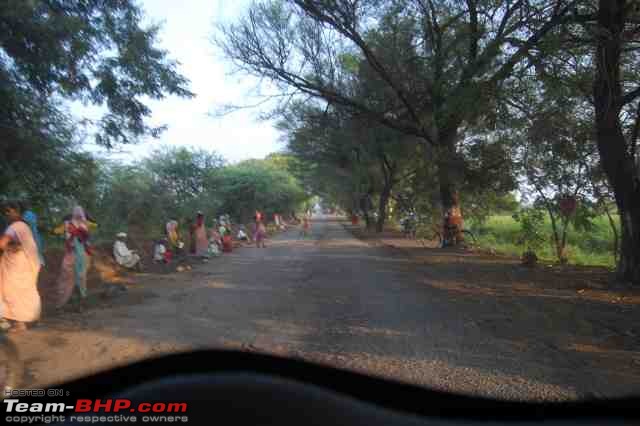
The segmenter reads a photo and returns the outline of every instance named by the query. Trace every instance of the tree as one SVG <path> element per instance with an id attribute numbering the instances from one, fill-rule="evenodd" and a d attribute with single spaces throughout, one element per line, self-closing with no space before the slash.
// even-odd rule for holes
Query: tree
<path id="1" fill-rule="evenodd" d="M 191 148 L 161 147 L 153 152 L 146 158 L 131 165 L 102 161 L 101 166 L 103 176 L 98 187 L 96 215 L 101 223 L 100 229 L 112 235 L 120 229 L 132 228 L 146 235 L 160 233 L 169 219 L 175 219 L 184 223 L 188 219 L 194 217 L 196 211 L 201 210 L 210 218 L 216 213 L 221 203 L 220 199 L 215 195 L 212 185 L 213 177 L 224 165 L 224 161 L 217 153 Z"/>
<path id="2" fill-rule="evenodd" d="M 590 192 L 592 181 L 592 172 L 599 160 L 593 136 L 591 115 L 584 114 L 585 106 L 579 97 L 570 98 L 552 93 L 544 93 L 541 102 L 532 104 L 529 113 L 530 121 L 526 127 L 526 133 L 522 139 L 526 141 L 522 153 L 522 165 L 527 185 L 533 189 L 533 197 L 534 204 L 548 213 L 550 219 L 555 252 L 560 262 L 565 264 L 568 260 L 566 249 L 569 226 L 571 222 L 576 228 L 588 228 L 591 223 L 589 219 L 595 212 L 591 209 L 592 199 Z M 563 200 L 568 200 L 578 206 L 572 211 L 562 211 Z"/>
<path id="3" fill-rule="evenodd" d="M 340 203 L 353 213 L 358 211 L 363 214 L 368 228 L 373 224 L 371 214 L 374 179 L 370 162 L 363 156 L 358 144 L 353 137 L 350 118 L 335 109 L 321 110 L 319 106 L 301 102 L 291 104 L 278 124 L 279 129 L 287 135 L 287 150 L 298 162 L 294 173 L 311 193 Z"/>
<path id="4" fill-rule="evenodd" d="M 441 204 L 444 211 L 459 210 L 459 194 L 464 167 L 458 148 L 467 127 L 495 110 L 495 100 L 504 84 L 514 73 L 527 68 L 531 50 L 547 35 L 570 18 L 569 13 L 577 1 L 496 2 L 480 1 L 451 2 L 446 0 L 364 1 L 341 0 L 326 2 L 306 0 L 256 2 L 238 23 L 221 28 L 222 37 L 216 40 L 227 56 L 243 71 L 271 80 L 289 96 L 291 91 L 340 105 L 356 114 L 422 140 L 430 146 L 434 161 L 437 165 Z M 385 88 L 386 102 L 376 102 L 352 89 L 353 70 L 362 60 Z"/>
<path id="5" fill-rule="evenodd" d="M 138 164 L 128 165 L 106 162 L 102 166 L 105 177 L 103 188 L 98 199 L 98 207 L 95 214 L 100 225 L 99 230 L 111 236 L 118 232 L 132 228 L 147 235 L 157 236 L 162 234 L 163 225 L 177 213 L 173 208 L 176 204 L 173 195 L 155 181 L 151 172 Z"/>
<path id="6" fill-rule="evenodd" d="M 43 210 L 54 194 L 59 197 L 78 195 L 82 190 L 92 185 L 92 174 L 96 167 L 93 158 L 82 150 L 81 142 L 76 136 L 69 116 L 56 108 L 52 102 L 42 101 L 32 93 L 21 88 L 16 91 L 11 90 L 3 81 L 2 69 L 0 69 L 0 141 L 0 194 L 6 197 L 28 197 L 35 209 Z"/>
<path id="7" fill-rule="evenodd" d="M 286 171 L 277 168 L 266 160 L 248 160 L 235 165 L 226 166 L 215 173 L 210 182 L 210 190 L 220 201 L 219 212 L 229 214 L 241 222 L 250 221 L 255 211 L 259 210 L 270 216 L 275 213 L 281 214 L 296 211 L 304 200 L 308 198 L 294 177 Z"/>
<path id="8" fill-rule="evenodd" d="M 186 89 L 187 80 L 177 72 L 177 63 L 167 58 L 167 52 L 155 47 L 159 26 L 141 27 L 142 11 L 133 1 L 73 0 L 64 2 L 44 0 L 25 1 L 19 0 L 5 0 L 0 12 L 0 91 L 14 95 L 19 100 L 1 114 L 8 122 L 15 113 L 29 122 L 28 107 L 21 100 L 36 99 L 54 111 L 61 110 L 54 100 L 63 99 L 83 102 L 107 107 L 104 116 L 94 124 L 97 129 L 96 138 L 98 144 L 110 147 L 118 143 L 130 143 L 145 135 L 157 136 L 162 129 L 150 127 L 144 123 L 151 111 L 142 102 L 143 97 L 161 99 L 168 94 L 188 97 L 193 95 Z"/>
<path id="9" fill-rule="evenodd" d="M 80 130 L 93 131 L 98 144 L 109 148 L 121 143 L 132 143 L 147 135 L 158 136 L 163 127 L 152 128 L 145 122 L 151 111 L 143 102 L 144 98 L 161 99 L 169 94 L 188 97 L 193 95 L 187 90 L 187 80 L 177 72 L 177 63 L 169 59 L 166 52 L 155 46 L 159 29 L 156 25 L 144 28 L 140 25 L 143 13 L 133 1 L 77 0 L 64 1 L 38 0 L 4 0 L 0 7 L 0 141 L 0 194 L 28 198 L 43 214 L 50 207 L 56 209 L 65 203 L 59 200 L 70 198 L 81 199 L 95 183 L 95 172 L 98 168 L 92 156 L 82 151 L 87 138 Z M 105 113 L 98 121 L 79 120 L 68 112 L 69 102 L 95 105 Z"/>
<path id="10" fill-rule="evenodd" d="M 374 225 L 370 215 L 375 207 L 377 218 L 375 225 L 377 231 L 381 232 L 388 217 L 388 207 L 394 187 L 415 172 L 409 165 L 415 156 L 416 144 L 406 135 L 377 123 L 354 117 L 339 106 L 329 107 L 323 110 L 318 107 L 307 104 L 298 104 L 289 109 L 279 126 L 288 135 L 288 150 L 303 163 L 309 165 L 308 170 L 314 175 L 312 180 L 308 172 L 306 181 L 310 182 L 315 192 L 331 200 L 340 200 L 351 212 L 360 211 L 364 216 L 368 226 Z M 373 201 L 373 197 L 377 197 L 377 203 Z"/>
<path id="11" fill-rule="evenodd" d="M 594 208 L 597 214 L 602 214 L 606 215 L 612 233 L 613 239 L 611 245 L 615 263 L 619 261 L 620 243 L 619 221 L 614 220 L 616 210 L 615 195 L 604 174 L 599 164 L 589 171 L 590 181 L 590 192 L 594 199 Z"/>
<path id="12" fill-rule="evenodd" d="M 637 51 L 634 47 L 638 40 L 638 3 L 625 0 L 600 0 L 598 4 L 597 17 L 596 47 L 593 60 L 596 65 L 593 93 L 596 119 L 595 123 L 597 142 L 603 169 L 613 189 L 621 220 L 621 251 L 618 263 L 618 273 L 621 278 L 640 285 L 640 163 L 638 151 L 638 136 L 640 132 L 640 87 L 627 79 L 637 80 L 637 73 L 628 74 L 623 72 L 629 63 L 633 68 L 637 63 Z M 630 109 L 636 113 L 630 113 L 634 120 L 633 126 L 625 132 L 622 115 Z M 631 89 L 623 90 L 631 85 Z"/>
<path id="13" fill-rule="evenodd" d="M 594 118 L 594 130 L 602 169 L 613 192 L 620 217 L 621 229 L 620 256 L 618 262 L 618 275 L 622 280 L 636 283 L 640 282 L 640 187 L 640 167 L 637 147 L 640 130 L 640 89 L 637 84 L 638 70 L 639 10 L 637 2 L 626 0 L 604 1 L 591 1 L 583 0 L 575 7 L 572 25 L 567 25 L 559 35 L 562 43 L 556 46 L 552 56 L 557 58 L 551 69 L 558 70 L 590 100 Z M 567 66 L 559 66 L 562 62 Z"/>
<path id="14" fill-rule="evenodd" d="M 198 198 L 208 189 L 209 181 L 209 176 L 226 164 L 222 157 L 214 152 L 210 152 L 200 149 L 180 147 L 169 147 L 165 146 L 154 151 L 143 163 L 143 167 L 151 173 L 155 182 L 173 197 L 177 204 L 173 207 L 177 211 L 183 211 L 185 207 L 192 207 L 190 201 Z"/>

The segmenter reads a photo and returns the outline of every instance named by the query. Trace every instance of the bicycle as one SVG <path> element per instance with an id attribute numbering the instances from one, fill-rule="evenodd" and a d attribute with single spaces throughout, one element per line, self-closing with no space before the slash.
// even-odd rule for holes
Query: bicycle
<path id="1" fill-rule="evenodd" d="M 458 233 L 457 227 L 446 227 L 443 225 L 435 225 L 431 224 L 424 227 L 416 232 L 416 235 L 415 239 L 424 247 L 428 247 L 428 242 L 436 242 L 436 248 L 443 248 L 457 245 Z M 473 246 L 477 244 L 477 240 L 475 236 L 471 231 L 464 229 L 460 232 L 462 234 L 465 247 Z"/>
<path id="2" fill-rule="evenodd" d="M 416 239 L 417 223 L 416 219 L 412 217 L 406 218 L 401 221 L 401 224 L 404 237 L 408 239 Z"/>

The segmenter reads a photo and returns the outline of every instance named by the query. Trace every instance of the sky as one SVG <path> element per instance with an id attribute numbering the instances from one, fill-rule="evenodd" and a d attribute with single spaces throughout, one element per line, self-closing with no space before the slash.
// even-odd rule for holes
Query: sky
<path id="1" fill-rule="evenodd" d="M 197 95 L 192 99 L 169 97 L 159 101 L 147 102 L 153 113 L 149 123 L 156 125 L 165 124 L 169 127 L 158 140 L 150 139 L 138 145 L 121 147 L 118 153 L 110 153 L 110 157 L 125 160 L 137 160 L 162 144 L 174 146 L 190 146 L 216 151 L 232 163 L 251 158 L 264 158 L 268 153 L 281 150 L 282 144 L 278 142 L 279 136 L 272 123 L 258 121 L 258 109 L 242 110 L 223 117 L 212 117 L 210 113 L 223 104 L 250 105 L 257 102 L 246 95 L 256 86 L 256 80 L 245 76 L 228 74 L 233 70 L 233 66 L 223 58 L 210 41 L 214 28 L 214 22 L 231 22 L 249 5 L 249 0 L 143 0 L 139 2 L 145 11 L 147 22 L 161 23 L 159 46 L 169 51 L 169 56 L 180 62 L 179 71 L 190 80 L 190 90 Z"/>

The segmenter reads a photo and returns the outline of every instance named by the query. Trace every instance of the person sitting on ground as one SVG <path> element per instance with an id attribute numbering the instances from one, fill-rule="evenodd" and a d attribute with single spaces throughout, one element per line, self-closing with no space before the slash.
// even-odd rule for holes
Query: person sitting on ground
<path id="1" fill-rule="evenodd" d="M 173 219 L 166 223 L 166 232 L 168 247 L 174 255 L 179 255 L 184 247 L 184 244 L 180 237 L 180 234 L 177 221 Z"/>
<path id="2" fill-rule="evenodd" d="M 244 226 L 241 226 L 238 232 L 237 237 L 238 240 L 248 242 L 249 239 L 248 236 L 244 230 Z"/>
<path id="3" fill-rule="evenodd" d="M 129 269 L 133 269 L 142 270 L 142 265 L 140 256 L 136 252 L 135 250 L 131 250 L 126 246 L 127 233 L 121 232 L 116 235 L 116 240 L 113 247 L 113 252 L 116 263 L 119 265 Z"/>
<path id="4" fill-rule="evenodd" d="M 232 252 L 233 248 L 233 241 L 231 233 L 229 232 L 227 228 L 223 226 L 221 228 L 223 232 L 221 232 L 222 238 L 222 251 L 226 253 L 228 253 Z"/>
<path id="5" fill-rule="evenodd" d="M 218 221 L 214 221 L 212 226 L 209 231 L 209 241 L 213 240 L 221 244 L 221 238 L 219 222 Z"/>
<path id="6" fill-rule="evenodd" d="M 218 230 L 219 233 L 222 239 L 225 235 L 226 235 L 228 231 L 227 232 L 227 228 L 224 223 L 225 222 L 221 222 L 219 227 Z"/>
<path id="7" fill-rule="evenodd" d="M 216 229 L 214 224 L 209 233 L 209 244 L 208 251 L 210 256 L 218 256 L 221 254 L 222 246 L 222 240 L 219 233 Z"/>
<path id="8" fill-rule="evenodd" d="M 165 237 L 155 242 L 154 246 L 153 257 L 154 262 L 167 264 L 171 262 L 172 255 L 171 251 L 167 249 L 168 241 Z"/>

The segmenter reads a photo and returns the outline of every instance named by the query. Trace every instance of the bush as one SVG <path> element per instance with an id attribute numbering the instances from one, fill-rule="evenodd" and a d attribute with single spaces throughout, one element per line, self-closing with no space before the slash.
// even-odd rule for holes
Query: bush
<path id="1" fill-rule="evenodd" d="M 594 226 L 588 230 L 571 228 L 567 248 L 570 263 L 580 265 L 600 266 L 613 267 L 615 263 L 612 250 L 613 236 L 608 220 L 605 216 L 600 216 L 593 219 Z M 484 223 L 480 224 L 469 220 L 468 225 L 477 238 L 479 247 L 484 248 L 490 248 L 501 254 L 516 256 L 521 256 L 524 250 L 519 240 L 521 235 L 521 224 L 511 216 L 503 215 L 489 216 Z M 548 215 L 544 215 L 544 221 L 542 227 L 542 233 L 545 237 L 544 244 L 535 252 L 541 262 L 556 261 L 556 255 L 550 239 L 551 226 Z"/>
<path id="2" fill-rule="evenodd" d="M 533 208 L 526 208 L 513 215 L 514 220 L 520 224 L 520 228 L 516 242 L 518 244 L 522 245 L 525 253 L 535 253 L 541 249 L 547 239 L 544 231 L 545 219 L 545 213 L 541 210 Z"/>

